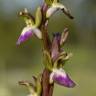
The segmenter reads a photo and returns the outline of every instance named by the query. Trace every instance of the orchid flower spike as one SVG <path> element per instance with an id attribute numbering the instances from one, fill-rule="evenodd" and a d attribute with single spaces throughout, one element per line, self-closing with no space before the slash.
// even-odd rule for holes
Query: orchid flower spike
<path id="1" fill-rule="evenodd" d="M 50 83 L 52 84 L 54 82 L 58 84 L 66 87 L 71 88 L 75 87 L 75 85 L 76 85 L 74 81 L 72 81 L 67 73 L 61 68 L 59 69 L 53 69 L 52 73 L 50 75 Z"/>
<path id="2" fill-rule="evenodd" d="M 25 9 L 22 13 L 21 11 L 19 15 L 23 17 L 25 21 L 26 25 L 23 29 L 19 38 L 17 42 L 17 45 L 19 45 L 23 42 L 27 40 L 32 36 L 35 35 L 37 38 L 42 39 L 42 34 L 39 28 L 40 25 L 42 20 L 41 8 L 39 7 L 38 7 L 36 12 L 36 16 L 35 20 L 34 17 L 30 14 L 26 8 Z"/>
<path id="3" fill-rule="evenodd" d="M 66 15 L 71 19 L 75 18 L 70 14 L 69 10 L 62 4 L 58 2 L 60 1 L 58 0 L 45 0 L 46 3 L 50 6 L 48 10 L 47 9 L 46 18 L 48 18 L 49 19 L 56 11 L 60 9 L 61 10 L 62 10 L 64 14 L 65 12 L 65 16 Z"/>

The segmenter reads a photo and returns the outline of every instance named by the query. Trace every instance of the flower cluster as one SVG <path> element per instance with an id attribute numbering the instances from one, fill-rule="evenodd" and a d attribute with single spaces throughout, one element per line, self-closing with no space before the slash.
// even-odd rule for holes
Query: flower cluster
<path id="1" fill-rule="evenodd" d="M 72 81 L 69 75 L 65 72 L 64 68 L 63 68 L 66 62 L 72 55 L 72 53 L 66 53 L 62 47 L 65 43 L 67 39 L 69 33 L 68 28 L 65 28 L 63 32 L 61 33 L 55 33 L 53 34 L 53 38 L 51 41 L 46 30 L 48 25 L 48 22 L 50 18 L 55 12 L 59 10 L 63 11 L 63 13 L 71 19 L 73 19 L 73 17 L 70 13 L 68 9 L 62 4 L 58 1 L 60 0 L 45 0 L 44 4 L 40 7 L 37 8 L 36 12 L 36 16 L 34 17 L 30 14 L 26 8 L 25 8 L 23 12 L 22 10 L 19 14 L 20 16 L 24 18 L 26 25 L 23 29 L 19 38 L 17 42 L 17 45 L 19 45 L 30 38 L 30 37 L 35 36 L 42 41 L 45 42 L 44 45 L 45 46 L 47 45 L 48 48 L 46 50 L 46 47 L 43 48 L 43 56 L 45 68 L 50 71 L 49 78 L 49 83 L 50 85 L 54 83 L 56 83 L 63 86 L 70 88 L 72 88 L 76 85 L 74 81 Z M 29 96 L 43 96 L 41 95 L 43 91 L 41 90 L 43 89 L 42 82 L 43 77 L 42 76 L 38 76 L 37 79 L 34 75 L 33 78 L 34 82 L 22 81 L 19 82 L 19 84 L 24 85 L 28 87 L 30 93 Z"/>
<path id="2" fill-rule="evenodd" d="M 36 13 L 36 18 L 35 18 L 30 14 L 26 8 L 24 9 L 25 10 L 19 13 L 21 17 L 22 16 L 24 18 L 26 25 L 26 27 L 24 27 L 20 36 L 17 42 L 17 46 L 18 45 L 30 38 L 30 37 L 34 35 L 40 39 L 42 39 L 42 34 L 39 28 L 40 25 L 42 20 L 41 8 L 39 7 L 38 6 Z"/>

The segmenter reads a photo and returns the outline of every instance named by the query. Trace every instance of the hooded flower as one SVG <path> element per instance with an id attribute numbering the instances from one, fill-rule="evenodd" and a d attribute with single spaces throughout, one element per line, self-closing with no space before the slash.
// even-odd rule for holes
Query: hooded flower
<path id="1" fill-rule="evenodd" d="M 49 18 L 51 17 L 49 16 L 52 16 L 56 11 L 60 9 L 61 11 L 62 9 L 63 13 L 65 13 L 69 18 L 73 19 L 73 15 L 72 17 L 69 11 L 63 4 L 59 3 L 59 0 L 45 0 L 46 3 L 50 6 L 48 10 L 47 9 L 46 17 Z"/>
<path id="2" fill-rule="evenodd" d="M 40 26 L 42 19 L 41 9 L 42 8 L 38 7 L 36 13 L 36 17 L 34 21 L 34 17 L 29 13 L 28 12 L 26 8 L 24 11 L 25 12 L 20 12 L 20 17 L 21 15 L 24 19 L 26 24 L 26 28 L 25 26 L 22 31 L 20 36 L 19 37 L 18 42 L 17 40 L 17 45 L 18 45 L 27 40 L 32 36 L 35 35 L 37 38 L 42 39 L 42 34 L 39 28 L 38 27 Z"/>
<path id="3" fill-rule="evenodd" d="M 73 88 L 76 84 L 75 85 L 74 81 L 72 81 L 68 74 L 61 68 L 59 69 L 53 69 L 52 73 L 50 75 L 50 83 L 53 83 L 54 82 L 58 84 L 69 88 Z"/>

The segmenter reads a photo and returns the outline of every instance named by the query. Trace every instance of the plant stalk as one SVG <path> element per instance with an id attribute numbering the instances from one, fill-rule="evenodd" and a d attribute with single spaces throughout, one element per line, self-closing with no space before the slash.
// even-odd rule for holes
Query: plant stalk
<path id="1" fill-rule="evenodd" d="M 47 6 L 45 2 L 42 6 L 42 13 L 43 17 L 41 26 L 42 38 L 43 47 L 43 51 L 47 51 L 50 55 L 51 53 L 50 54 L 51 49 L 51 44 L 50 39 L 48 35 L 48 32 L 47 27 L 49 26 L 46 26 L 46 11 L 48 6 Z M 52 96 L 53 94 L 54 84 L 50 84 L 49 81 L 50 75 L 50 71 L 46 68 L 44 68 L 42 75 L 42 80 L 41 78 L 42 82 L 41 80 L 42 84 L 42 91 L 41 96 Z M 43 57 L 44 59 L 44 54 Z"/>
<path id="2" fill-rule="evenodd" d="M 46 68 L 43 70 L 42 77 L 42 95 L 40 96 L 52 96 L 54 87 L 54 84 L 49 84 L 50 71 Z M 49 37 L 47 31 L 46 27 L 42 25 L 42 33 L 43 37 L 42 35 L 43 39 L 42 41 L 43 43 L 43 50 L 46 50 L 49 54 L 50 52 L 50 45 L 51 45 Z"/>

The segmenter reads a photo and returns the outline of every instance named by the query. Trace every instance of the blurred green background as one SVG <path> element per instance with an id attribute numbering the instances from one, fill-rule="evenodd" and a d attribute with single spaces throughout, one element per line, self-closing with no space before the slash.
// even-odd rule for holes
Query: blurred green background
<path id="1" fill-rule="evenodd" d="M 74 20 L 70 20 L 61 12 L 57 12 L 50 20 L 49 28 L 48 29 L 51 36 L 53 32 L 62 32 L 62 31 L 65 27 L 69 27 L 70 32 L 67 43 L 66 43 L 64 47 L 66 51 L 74 53 L 73 54 L 73 56 L 68 62 L 65 66 L 65 70 L 71 75 L 72 79 L 76 81 L 77 85 L 75 88 L 71 89 L 66 88 L 56 85 L 55 86 L 54 92 L 54 96 L 96 96 L 96 0 L 61 0 L 71 11 L 75 18 Z M 16 46 L 16 42 L 18 38 L 21 33 L 21 31 L 24 26 L 24 22 L 22 18 L 21 18 L 17 15 L 19 11 L 23 10 L 24 8 L 28 8 L 28 10 L 34 14 L 37 6 L 43 2 L 43 0 L 0 0 L 0 96 L 26 96 L 28 92 L 27 92 L 26 88 L 23 87 L 18 85 L 18 81 L 23 80 L 29 80 L 31 79 L 33 74 L 37 75 L 40 71 L 42 72 L 43 65 L 42 62 L 42 53 L 41 45 L 40 41 L 33 37 L 33 38 L 27 41 L 19 46 Z"/>

